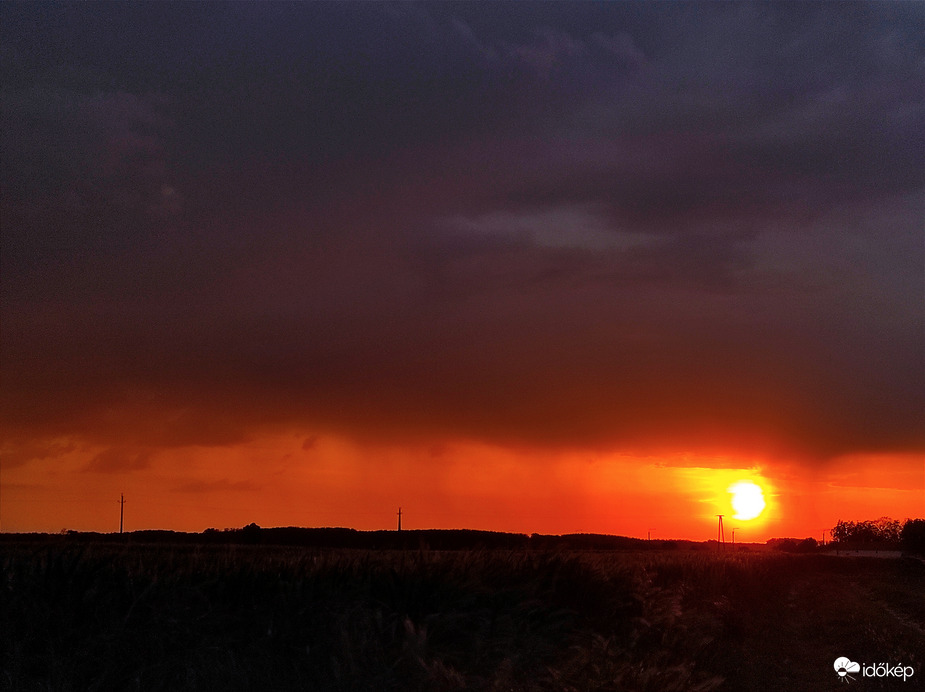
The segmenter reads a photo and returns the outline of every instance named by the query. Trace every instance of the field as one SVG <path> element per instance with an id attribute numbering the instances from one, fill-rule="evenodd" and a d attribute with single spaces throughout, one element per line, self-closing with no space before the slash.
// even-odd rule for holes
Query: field
<path id="1" fill-rule="evenodd" d="M 0 547 L 0 688 L 12 690 L 562 690 L 822 690 L 842 688 L 832 664 L 841 655 L 861 662 L 912 665 L 916 674 L 909 680 L 858 678 L 850 689 L 922 689 L 925 676 L 925 564 L 917 560 L 884 560 L 761 552 L 715 553 L 702 551 L 598 552 L 507 550 L 457 551 L 318 550 L 265 546 L 118 545 L 9 543 Z"/>

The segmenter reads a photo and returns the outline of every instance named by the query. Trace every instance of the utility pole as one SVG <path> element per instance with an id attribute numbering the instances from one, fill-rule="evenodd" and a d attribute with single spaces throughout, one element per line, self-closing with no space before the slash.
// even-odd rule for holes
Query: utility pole
<path id="1" fill-rule="evenodd" d="M 718 520 L 718 547 L 723 549 L 724 545 L 724 541 L 723 520 L 724 514 L 717 514 Z"/>
<path id="2" fill-rule="evenodd" d="M 120 494 L 120 533 L 121 535 L 123 532 L 124 506 L 125 502 L 124 498 L 124 494 Z"/>
<path id="3" fill-rule="evenodd" d="M 734 527 L 731 529 L 732 533 L 732 548 L 734 551 L 735 541 L 735 533 L 737 529 L 738 531 L 738 527 Z"/>
<path id="4" fill-rule="evenodd" d="M 400 533 L 401 529 L 401 522 L 402 510 L 400 506 L 397 514 L 398 518 L 398 530 Z"/>
<path id="5" fill-rule="evenodd" d="M 651 539 L 651 532 L 653 531 L 652 529 L 648 529 L 647 532 L 647 540 L 650 541 Z"/>

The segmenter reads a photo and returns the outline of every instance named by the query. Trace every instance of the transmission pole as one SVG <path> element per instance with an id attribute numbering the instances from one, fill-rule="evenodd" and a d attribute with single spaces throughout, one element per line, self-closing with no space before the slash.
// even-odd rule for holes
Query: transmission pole
<path id="1" fill-rule="evenodd" d="M 125 502 L 124 498 L 124 494 L 120 494 L 120 533 L 121 535 L 123 532 L 124 506 Z"/>
<path id="2" fill-rule="evenodd" d="M 724 547 L 724 541 L 723 520 L 724 514 L 717 514 L 718 520 L 718 545 L 720 548 Z"/>
<path id="3" fill-rule="evenodd" d="M 398 530 L 400 533 L 401 529 L 401 522 L 402 510 L 400 506 L 397 514 L 398 518 Z"/>

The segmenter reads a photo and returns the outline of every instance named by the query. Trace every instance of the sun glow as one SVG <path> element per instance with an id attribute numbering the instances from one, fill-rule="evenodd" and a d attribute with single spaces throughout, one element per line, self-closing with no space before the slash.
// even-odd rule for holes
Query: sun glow
<path id="1" fill-rule="evenodd" d="M 750 520 L 760 516 L 766 506 L 762 488 L 753 482 L 747 481 L 743 481 L 732 484 L 727 491 L 732 495 L 731 504 L 736 513 L 733 518 L 740 520 Z"/>

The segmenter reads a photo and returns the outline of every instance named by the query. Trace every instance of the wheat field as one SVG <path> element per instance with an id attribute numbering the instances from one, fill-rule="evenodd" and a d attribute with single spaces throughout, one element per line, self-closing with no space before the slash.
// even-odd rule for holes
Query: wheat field
<path id="1" fill-rule="evenodd" d="M 54 544 L 3 544 L 0 590 L 0 687 L 11 690 L 641 690 L 654 692 L 727 690 L 838 689 L 832 661 L 842 655 L 909 664 L 925 678 L 925 565 L 916 560 L 872 560 L 757 552 L 720 553 L 686 550 L 640 552 L 493 550 L 442 551 L 326 550 L 264 546 Z M 892 689 L 885 681 L 867 680 L 864 689 Z M 901 683 L 903 690 L 922 689 L 920 677 Z"/>

